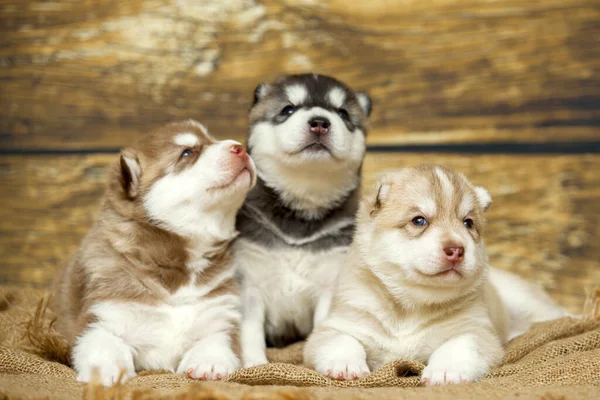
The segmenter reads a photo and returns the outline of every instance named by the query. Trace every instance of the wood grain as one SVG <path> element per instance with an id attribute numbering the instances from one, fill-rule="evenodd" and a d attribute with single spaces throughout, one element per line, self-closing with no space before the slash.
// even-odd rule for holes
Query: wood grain
<path id="1" fill-rule="evenodd" d="M 367 89 L 374 99 L 373 127 L 370 144 L 419 143 L 590 141 L 600 139 L 600 4 L 597 0 L 505 0 L 501 1 L 469 0 L 400 1 L 374 0 L 366 2 L 295 0 L 136 0 L 126 1 L 104 0 L 67 1 L 37 0 L 0 0 L 0 147 L 5 148 L 114 148 L 128 144 L 136 135 L 171 120 L 192 117 L 204 121 L 218 137 L 244 137 L 246 116 L 254 86 L 284 73 L 312 71 L 334 75 L 358 89 Z"/>
<path id="2" fill-rule="evenodd" d="M 425 162 L 435 162 L 463 172 L 476 183 L 487 187 L 495 200 L 488 213 L 489 225 L 486 241 L 493 265 L 514 271 L 543 285 L 558 300 L 572 311 L 579 312 L 584 300 L 584 284 L 600 283 L 600 194 L 600 155 L 539 156 L 403 154 L 369 153 L 365 163 L 365 190 L 369 189 L 378 173 L 389 169 Z M 91 224 L 104 189 L 108 165 L 116 160 L 116 155 L 0 157 L 0 191 L 3 195 L 0 210 L 0 283 L 26 283 L 45 288 L 51 281 L 57 268 L 74 250 Z"/>

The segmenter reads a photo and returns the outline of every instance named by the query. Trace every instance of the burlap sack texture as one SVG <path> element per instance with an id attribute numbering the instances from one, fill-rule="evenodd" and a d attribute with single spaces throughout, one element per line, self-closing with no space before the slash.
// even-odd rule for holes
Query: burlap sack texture
<path id="1" fill-rule="evenodd" d="M 145 399 L 154 398 L 185 399 L 302 399 L 325 398 L 329 399 L 372 398 L 417 399 L 477 398 L 496 399 L 517 397 L 550 400 L 581 398 L 600 398 L 600 286 L 590 291 L 582 319 L 567 318 L 536 325 L 528 332 L 512 341 L 507 347 L 503 365 L 494 370 L 478 383 L 429 388 L 419 387 L 418 376 L 424 365 L 408 361 L 397 361 L 389 364 L 364 379 L 346 382 L 335 381 L 302 366 L 302 343 L 280 350 L 269 350 L 270 364 L 237 371 L 222 382 L 195 382 L 184 376 L 159 371 L 145 372 L 125 384 L 107 389 L 97 385 L 87 385 L 75 382 L 75 373 L 68 365 L 68 353 L 64 340 L 51 329 L 52 313 L 41 299 L 48 298 L 45 291 L 0 286 L 0 398 L 51 398 L 70 399 L 83 398 Z"/>

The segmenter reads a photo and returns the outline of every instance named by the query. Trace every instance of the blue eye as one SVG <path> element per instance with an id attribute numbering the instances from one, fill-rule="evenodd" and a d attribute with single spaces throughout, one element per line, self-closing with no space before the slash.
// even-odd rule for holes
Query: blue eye
<path id="1" fill-rule="evenodd" d="M 413 218 L 411 222 L 416 226 L 423 226 L 427 225 L 427 221 L 424 217 L 420 216 L 416 216 L 418 217 Z"/>
<path id="2" fill-rule="evenodd" d="M 294 113 L 295 111 L 295 107 L 291 105 L 288 105 L 282 109 L 280 114 L 283 115 L 290 115 Z"/>
<path id="3" fill-rule="evenodd" d="M 180 157 L 180 158 L 184 158 L 189 156 L 193 154 L 193 150 L 189 149 L 184 150 L 181 154 Z"/>
<path id="4" fill-rule="evenodd" d="M 472 229 L 474 224 L 473 220 L 469 218 L 468 218 L 463 221 L 464 226 L 468 229 Z"/>
<path id="5" fill-rule="evenodd" d="M 339 116 L 343 119 L 349 119 L 349 115 L 347 111 L 348 110 L 342 109 L 338 109 L 337 112 Z"/>

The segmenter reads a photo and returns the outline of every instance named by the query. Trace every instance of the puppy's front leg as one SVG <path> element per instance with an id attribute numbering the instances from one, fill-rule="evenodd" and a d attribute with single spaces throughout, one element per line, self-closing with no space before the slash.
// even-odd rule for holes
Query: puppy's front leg
<path id="1" fill-rule="evenodd" d="M 264 328 L 265 314 L 265 306 L 261 297 L 259 290 L 253 287 L 242 287 L 242 320 L 240 329 L 241 333 L 241 343 L 243 364 L 245 368 L 268 363 L 266 355 L 266 344 Z"/>
<path id="2" fill-rule="evenodd" d="M 317 371 L 334 379 L 343 380 L 352 380 L 361 378 L 371 373 L 366 362 L 366 353 L 362 344 L 354 337 L 326 327 L 322 327 L 316 329 L 309 338 L 304 350 L 304 358 L 306 363 Z"/>
<path id="3" fill-rule="evenodd" d="M 501 361 L 503 354 L 501 343 L 495 335 L 486 332 L 482 334 L 473 333 L 460 335 L 447 341 L 434 351 L 421 375 L 421 382 L 428 386 L 473 382 L 479 380 Z"/>
<path id="4" fill-rule="evenodd" d="M 84 331 L 83 335 L 78 338 L 72 352 L 73 366 L 77 373 L 77 381 L 82 382 L 88 382 L 93 379 L 95 371 L 97 373 L 101 383 L 105 386 L 111 386 L 119 382 L 119 379 L 126 380 L 136 375 L 131 348 L 119 337 L 100 326 L 93 324 Z"/>
<path id="5" fill-rule="evenodd" d="M 313 317 L 313 329 L 318 323 L 322 321 L 326 318 L 328 314 L 330 309 L 333 296 L 333 291 L 330 289 L 324 289 L 324 291 L 320 294 L 316 304 L 315 311 Z"/>
<path id="6" fill-rule="evenodd" d="M 177 369 L 177 373 L 186 373 L 191 379 L 214 380 L 220 380 L 240 367 L 240 363 L 238 358 L 232 349 L 232 335 L 228 332 L 218 332 L 198 341 L 185 354 Z"/>

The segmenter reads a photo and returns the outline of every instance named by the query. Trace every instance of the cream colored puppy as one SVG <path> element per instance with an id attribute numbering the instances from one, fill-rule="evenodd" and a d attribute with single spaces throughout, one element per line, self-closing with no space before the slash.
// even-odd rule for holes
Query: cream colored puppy
<path id="1" fill-rule="evenodd" d="M 357 217 L 357 231 L 351 251 L 351 264 L 340 277 L 328 318 L 316 327 L 305 348 L 305 362 L 318 371 L 336 379 L 357 379 L 393 360 L 408 359 L 426 363 L 421 379 L 424 384 L 431 385 L 476 381 L 500 363 L 508 333 L 508 315 L 495 290 L 488 282 L 488 259 L 482 237 L 485 226 L 484 212 L 491 203 L 491 197 L 485 189 L 473 185 L 462 175 L 438 166 L 424 165 L 388 173 L 379 182 L 376 191 L 362 202 Z"/>

